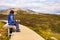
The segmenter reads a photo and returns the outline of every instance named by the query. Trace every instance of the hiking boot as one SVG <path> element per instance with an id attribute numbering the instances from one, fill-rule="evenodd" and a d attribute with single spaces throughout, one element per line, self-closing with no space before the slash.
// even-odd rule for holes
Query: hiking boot
<path id="1" fill-rule="evenodd" d="M 9 36 L 11 37 L 11 33 Z"/>
<path id="2" fill-rule="evenodd" d="M 20 32 L 20 29 L 16 31 L 16 32 Z"/>

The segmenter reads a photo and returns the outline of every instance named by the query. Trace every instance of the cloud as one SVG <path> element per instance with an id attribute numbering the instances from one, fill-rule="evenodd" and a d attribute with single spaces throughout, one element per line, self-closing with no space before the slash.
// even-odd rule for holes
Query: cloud
<path id="1" fill-rule="evenodd" d="M 14 7 L 18 7 L 22 8 L 29 9 L 33 10 L 41 12 L 39 11 L 44 12 L 54 13 L 60 9 L 60 0 L 1 0 L 3 1 L 0 0 L 0 9 L 1 7 L 1 6 L 8 7 L 6 8 Z"/>
<path id="2" fill-rule="evenodd" d="M 42 1 L 47 1 L 45 0 L 39 0 Z"/>

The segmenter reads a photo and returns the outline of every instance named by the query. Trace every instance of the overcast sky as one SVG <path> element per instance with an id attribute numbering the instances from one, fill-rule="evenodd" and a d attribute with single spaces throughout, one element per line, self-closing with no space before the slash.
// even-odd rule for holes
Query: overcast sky
<path id="1" fill-rule="evenodd" d="M 60 0 L 0 0 L 0 9 L 10 8 L 15 7 L 21 8 L 28 9 L 40 12 L 44 12 L 53 13 L 60 13 Z"/>

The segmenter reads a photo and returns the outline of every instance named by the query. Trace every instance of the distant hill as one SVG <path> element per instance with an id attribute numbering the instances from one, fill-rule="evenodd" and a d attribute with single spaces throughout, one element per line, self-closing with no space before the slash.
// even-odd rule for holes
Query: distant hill
<path id="1" fill-rule="evenodd" d="M 0 10 L 0 14 L 8 15 L 10 10 L 14 10 L 15 11 L 15 15 L 17 11 L 20 11 L 25 12 L 31 14 L 42 14 L 38 12 L 37 12 L 27 9 L 15 8 L 10 8 L 8 9 Z M 47 13 L 41 13 L 44 14 L 49 14 Z"/>
<path id="2" fill-rule="evenodd" d="M 11 8 L 9 9 L 0 10 L 0 14 L 8 15 L 10 10 L 14 10 L 16 15 L 16 11 L 21 10 L 17 8 Z"/>

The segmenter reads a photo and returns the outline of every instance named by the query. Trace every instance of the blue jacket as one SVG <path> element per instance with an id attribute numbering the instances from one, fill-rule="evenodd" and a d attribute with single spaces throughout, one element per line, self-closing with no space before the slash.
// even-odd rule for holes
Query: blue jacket
<path id="1" fill-rule="evenodd" d="M 8 16 L 8 24 L 11 24 L 14 20 L 14 14 L 10 13 Z"/>

